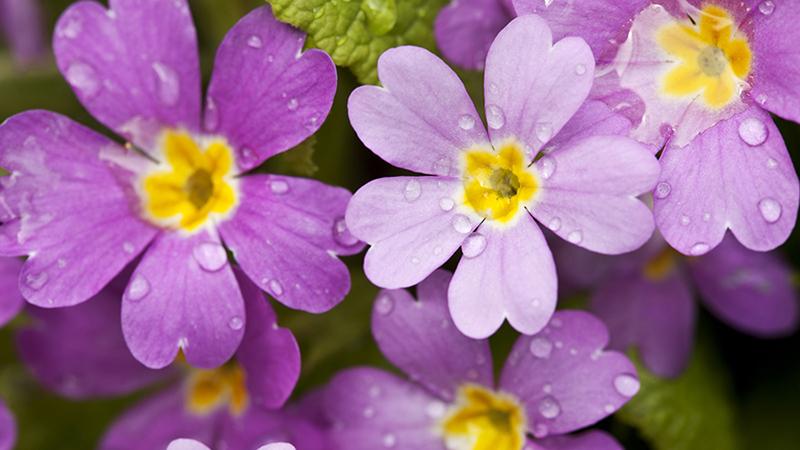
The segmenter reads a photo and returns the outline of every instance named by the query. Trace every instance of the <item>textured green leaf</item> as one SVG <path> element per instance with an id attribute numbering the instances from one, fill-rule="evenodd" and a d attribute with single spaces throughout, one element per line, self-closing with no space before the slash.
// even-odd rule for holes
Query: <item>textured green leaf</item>
<path id="1" fill-rule="evenodd" d="M 638 367 L 642 386 L 640 392 L 617 414 L 617 418 L 639 430 L 640 434 L 657 450 L 696 450 L 719 449 L 731 450 L 738 449 L 739 441 L 735 424 L 735 411 L 731 395 L 728 376 L 723 366 L 707 340 L 699 340 L 689 367 L 679 378 L 672 380 L 661 379 L 648 372 L 639 363 Z"/>
<path id="2" fill-rule="evenodd" d="M 376 66 L 377 60 L 381 53 L 390 48 L 403 45 L 415 45 L 432 49 L 435 43 L 433 35 L 433 22 L 440 8 L 446 4 L 448 0 L 267 0 L 272 6 L 276 17 L 307 32 L 309 36 L 307 46 L 320 48 L 329 53 L 337 65 L 348 67 L 353 71 L 362 83 L 377 83 Z"/>

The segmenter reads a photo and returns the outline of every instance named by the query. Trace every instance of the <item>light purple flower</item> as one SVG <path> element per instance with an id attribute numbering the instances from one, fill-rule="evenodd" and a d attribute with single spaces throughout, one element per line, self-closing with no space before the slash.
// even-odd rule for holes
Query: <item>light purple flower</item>
<path id="1" fill-rule="evenodd" d="M 574 436 L 561 436 L 591 425 L 614 412 L 639 390 L 639 384 L 633 364 L 623 354 L 603 350 L 608 340 L 607 331 L 599 320 L 582 311 L 562 311 L 555 314 L 549 325 L 535 336 L 520 336 L 503 368 L 499 382 L 494 381 L 492 355 L 487 340 L 473 340 L 461 334 L 455 327 L 447 311 L 446 299 L 450 273 L 437 270 L 417 287 L 418 301 L 405 290 L 381 291 L 374 306 L 372 320 L 373 335 L 385 356 L 411 378 L 405 379 L 374 368 L 356 368 L 340 373 L 325 390 L 325 409 L 333 425 L 330 432 L 332 442 L 342 449 L 367 450 L 390 448 L 397 450 L 435 450 L 473 448 L 470 443 L 494 436 L 500 444 L 493 449 L 527 449 L 621 449 L 614 439 L 598 430 Z M 492 421 L 490 417 L 503 420 L 502 425 Z"/>
<path id="2" fill-rule="evenodd" d="M 2 327 L 16 316 L 22 308 L 24 304 L 24 300 L 18 289 L 18 285 L 19 273 L 22 266 L 22 261 L 15 258 L 6 258 L 0 257 L 0 327 Z"/>
<path id="3" fill-rule="evenodd" d="M 99 448 L 111 450 L 149 450 L 166 447 L 172 440 L 189 437 L 214 448 L 255 449 L 264 444 L 291 439 L 303 448 L 322 449 L 322 441 L 317 427 L 288 408 L 280 409 L 291 393 L 299 375 L 300 365 L 299 349 L 291 331 L 277 326 L 275 314 L 261 292 L 243 275 L 237 271 L 238 280 L 242 288 L 249 321 L 242 343 L 233 359 L 217 369 L 197 369 L 178 362 L 166 369 L 154 370 L 142 366 L 126 351 L 120 328 L 120 290 L 113 283 L 96 297 L 73 308 L 47 309 L 30 306 L 31 324 L 19 332 L 17 339 L 19 353 L 32 374 L 49 389 L 71 398 L 80 399 L 126 394 L 148 386 L 160 385 L 161 389 L 128 411 L 110 427 Z"/>
<path id="4" fill-rule="evenodd" d="M 386 51 L 379 60 L 378 71 L 383 87 L 362 86 L 350 96 L 348 115 L 359 137 L 373 152 L 397 167 L 432 176 L 377 179 L 358 190 L 347 208 L 347 225 L 355 236 L 371 244 L 363 266 L 370 281 L 384 288 L 408 287 L 419 283 L 461 248 L 465 257 L 461 259 L 449 292 L 450 311 L 459 330 L 474 338 L 488 337 L 507 319 L 515 329 L 527 334 L 536 333 L 548 323 L 556 305 L 556 275 L 550 251 L 534 218 L 571 243 L 599 252 L 615 254 L 634 250 L 648 240 L 654 227 L 651 210 L 636 197 L 654 186 L 659 170 L 656 159 L 644 147 L 625 136 L 631 123 L 599 102 L 584 102 L 593 82 L 594 62 L 589 47 L 580 38 L 566 38 L 553 45 L 549 29 L 541 18 L 531 15 L 515 19 L 498 36 L 488 54 L 485 78 L 488 132 L 458 77 L 438 58 L 422 48 L 402 47 Z"/>
<path id="5" fill-rule="evenodd" d="M 759 251 L 773 250 L 788 238 L 796 222 L 800 189 L 797 176 L 783 140 L 769 113 L 795 121 L 800 121 L 800 54 L 795 43 L 800 37 L 796 24 L 800 16 L 800 3 L 795 1 L 751 0 L 725 0 L 709 1 L 657 0 L 635 18 L 628 41 L 621 47 L 615 63 L 608 67 L 609 76 L 618 80 L 620 88 L 636 93 L 645 106 L 643 117 L 632 133 L 634 137 L 659 149 L 666 146 L 661 157 L 662 171 L 655 193 L 654 212 L 659 229 L 671 246 L 688 255 L 702 255 L 719 245 L 728 228 L 745 247 Z"/>
<path id="6" fill-rule="evenodd" d="M 31 63 L 42 57 L 46 51 L 45 41 L 46 37 L 43 29 L 42 16 L 38 0 L 0 0 L 0 36 L 8 43 L 13 55 L 18 62 L 24 65 Z"/>
<path id="7" fill-rule="evenodd" d="M 606 62 L 613 57 L 620 42 L 624 40 L 630 27 L 632 17 L 648 4 L 650 0 L 593 0 L 589 1 L 557 0 L 454 0 L 438 14 L 435 26 L 436 41 L 443 53 L 449 60 L 462 67 L 470 69 L 482 69 L 490 46 L 495 37 L 514 17 L 529 14 L 537 14 L 546 20 L 556 40 L 569 36 L 582 37 L 591 48 L 598 62 Z"/>
<path id="8" fill-rule="evenodd" d="M 0 197 L 7 210 L 0 210 L 0 255 L 30 255 L 22 270 L 20 287 L 29 302 L 46 308 L 76 305 L 96 294 L 130 262 L 142 255 L 125 292 L 122 310 L 124 336 L 133 355 L 151 368 L 168 366 L 181 348 L 190 365 L 216 367 L 232 356 L 244 334 L 246 318 L 242 294 L 226 255 L 227 248 L 250 278 L 287 307 L 322 313 L 338 303 L 349 289 L 349 271 L 336 255 L 357 253 L 361 248 L 344 227 L 343 214 L 351 193 L 312 180 L 270 175 L 242 175 L 268 158 L 301 142 L 319 128 L 331 106 L 336 86 L 336 69 L 327 54 L 318 50 L 303 51 L 304 34 L 276 21 L 267 6 L 252 11 L 229 32 L 219 49 L 201 123 L 200 75 L 195 31 L 186 0 L 114 0 L 108 10 L 91 0 L 74 4 L 59 18 L 54 43 L 58 66 L 83 104 L 97 119 L 133 144 L 126 148 L 53 112 L 31 111 L 13 117 L 0 127 L 0 164 L 12 172 Z"/>
<path id="9" fill-rule="evenodd" d="M 672 377 L 679 375 L 687 365 L 693 347 L 696 316 L 695 298 L 699 298 L 704 306 L 718 318 L 738 330 L 762 338 L 782 337 L 793 333 L 798 328 L 798 297 L 791 280 L 791 269 L 776 252 L 763 253 L 747 250 L 729 234 L 716 249 L 701 257 L 687 258 L 671 249 L 660 236 L 655 236 L 647 246 L 629 255 L 610 257 L 573 249 L 563 252 L 556 250 L 556 260 L 564 280 L 573 280 L 575 285 L 592 289 L 589 308 L 606 323 L 611 333 L 611 348 L 622 350 L 637 347 L 646 367 L 658 375 Z M 580 266 L 600 268 L 589 278 L 576 273 Z"/>
<path id="10" fill-rule="evenodd" d="M 211 450 L 201 442 L 192 439 L 178 439 L 170 443 L 166 450 Z M 258 450 L 295 450 L 295 447 L 287 443 L 271 443 L 258 448 Z"/>
<path id="11" fill-rule="evenodd" d="M 15 447 L 17 433 L 16 424 L 14 417 L 5 405 L 1 398 L 0 401 L 0 450 L 11 450 Z"/>

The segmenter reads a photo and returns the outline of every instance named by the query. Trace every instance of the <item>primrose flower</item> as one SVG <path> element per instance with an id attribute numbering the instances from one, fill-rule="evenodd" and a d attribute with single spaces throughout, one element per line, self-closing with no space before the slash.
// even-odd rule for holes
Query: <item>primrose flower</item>
<path id="1" fill-rule="evenodd" d="M 177 362 L 167 369 L 151 370 L 141 365 L 126 351 L 120 328 L 120 289 L 113 283 L 96 297 L 73 308 L 49 309 L 30 307 L 31 324 L 18 333 L 17 346 L 22 359 L 36 378 L 48 388 L 70 398 L 81 399 L 130 393 L 144 387 L 158 385 L 162 388 L 129 410 L 110 427 L 98 448 L 109 450 L 143 450 L 162 449 L 177 438 L 193 438 L 213 448 L 254 449 L 267 443 L 290 439 L 303 449 L 323 449 L 317 427 L 286 409 L 279 410 L 291 393 L 299 375 L 300 359 L 298 346 L 291 332 L 277 325 L 275 314 L 259 289 L 237 270 L 236 274 L 242 289 L 249 323 L 241 344 L 234 358 L 216 369 L 199 369 Z"/>
<path id="2" fill-rule="evenodd" d="M 14 448 L 16 441 L 16 422 L 12 414 L 7 408 L 1 398 L 0 401 L 0 450 L 11 450 Z"/>
<path id="3" fill-rule="evenodd" d="M 795 44 L 800 36 L 796 23 L 800 15 L 800 2 L 764 0 L 754 1 L 714 0 L 708 1 L 664 0 L 650 6 L 635 18 L 628 41 L 622 46 L 616 61 L 610 68 L 618 78 L 620 87 L 639 95 L 645 106 L 644 115 L 632 135 L 641 141 L 664 149 L 661 157 L 662 173 L 655 192 L 654 211 L 658 227 L 670 245 L 685 254 L 700 255 L 709 251 L 721 242 L 728 228 L 745 247 L 759 251 L 771 250 L 785 241 L 795 225 L 800 193 L 797 176 L 783 140 L 768 112 L 800 122 L 800 57 Z"/>
<path id="4" fill-rule="evenodd" d="M 190 365 L 216 367 L 232 356 L 244 334 L 246 318 L 241 289 L 228 262 L 228 250 L 248 277 L 286 306 L 312 312 L 326 311 L 340 301 L 349 289 L 349 272 L 336 255 L 359 252 L 360 247 L 344 227 L 344 212 L 351 193 L 310 180 L 282 176 L 245 174 L 266 159 L 296 145 L 317 130 L 330 109 L 336 85 L 336 70 L 328 55 L 318 50 L 303 51 L 304 34 L 276 21 L 267 6 L 252 11 L 228 33 L 218 52 L 201 125 L 200 75 L 195 31 L 186 0 L 115 0 L 108 11 L 94 1 L 74 3 L 59 19 L 54 42 L 58 66 L 83 104 L 100 121 L 132 143 L 126 148 L 53 112 L 31 111 L 13 117 L 0 127 L 0 165 L 10 170 L 1 199 L 0 254 L 29 255 L 20 275 L 22 293 L 30 303 L 47 308 L 77 305 L 94 295 L 133 260 L 139 261 L 126 290 L 122 310 L 124 336 L 133 355 L 151 368 L 168 366 L 181 348 Z"/>
<path id="5" fill-rule="evenodd" d="M 38 0 L 0 0 L 0 38 L 7 42 L 15 59 L 22 64 L 32 63 L 46 52 L 45 42 L 46 38 L 43 28 L 41 11 Z"/>
<path id="6" fill-rule="evenodd" d="M 352 126 L 368 148 L 395 166 L 432 176 L 377 179 L 358 190 L 349 204 L 346 217 L 348 227 L 355 236 L 371 244 L 363 266 L 370 281 L 384 288 L 408 287 L 419 283 L 461 248 L 463 254 L 449 291 L 450 310 L 459 329 L 475 339 L 490 336 L 507 317 L 513 328 L 530 335 L 545 327 L 555 309 L 557 284 L 552 256 L 535 218 L 567 241 L 598 252 L 614 254 L 632 251 L 648 240 L 654 228 L 651 210 L 636 197 L 653 188 L 659 171 L 658 162 L 647 149 L 626 136 L 631 123 L 599 102 L 584 103 L 593 81 L 594 61 L 589 47 L 580 38 L 566 38 L 553 45 L 548 27 L 541 18 L 531 15 L 515 19 L 498 36 L 488 54 L 485 78 L 488 134 L 460 80 L 441 60 L 422 48 L 402 47 L 386 51 L 378 62 L 378 75 L 384 87 L 362 86 L 350 96 L 349 111 Z"/>
<path id="7" fill-rule="evenodd" d="M 435 32 L 437 43 L 447 59 L 462 67 L 469 69 L 482 69 L 489 49 L 497 34 L 516 16 L 535 14 L 545 19 L 550 27 L 554 38 L 559 39 L 569 36 L 582 37 L 591 48 L 598 62 L 606 62 L 613 58 L 619 45 L 628 33 L 632 18 L 648 4 L 650 0 L 596 0 L 576 2 L 572 0 L 453 0 L 447 7 L 443 8 L 436 19 Z"/>
<path id="8" fill-rule="evenodd" d="M 166 450 L 211 450 L 201 442 L 191 439 L 177 439 L 169 444 Z M 295 447 L 287 443 L 272 443 L 258 448 L 258 450 L 296 450 Z"/>
<path id="9" fill-rule="evenodd" d="M 610 347 L 623 351 L 636 346 L 646 367 L 658 376 L 671 377 L 680 375 L 688 363 L 693 346 L 696 317 L 695 298 L 699 298 L 704 306 L 719 319 L 740 331 L 761 338 L 783 337 L 792 333 L 798 328 L 798 297 L 792 283 L 791 269 L 776 252 L 761 253 L 748 250 L 729 234 L 714 251 L 699 257 L 685 257 L 669 247 L 657 234 L 645 247 L 629 255 L 610 257 L 572 249 L 566 253 L 556 252 L 556 260 L 564 280 L 573 280 L 573 284 L 592 289 L 589 308 L 606 323 L 611 333 Z M 589 278 L 575 272 L 582 270 L 576 262 L 580 257 L 584 262 L 579 265 L 600 268 Z"/>
<path id="10" fill-rule="evenodd" d="M 595 423 L 614 412 L 639 390 L 639 383 L 634 365 L 621 353 L 603 350 L 608 340 L 607 331 L 601 322 L 588 313 L 580 311 L 559 311 L 539 334 L 519 338 L 502 370 L 498 384 L 494 380 L 492 356 L 488 341 L 470 339 L 456 330 L 445 306 L 450 273 L 439 270 L 418 286 L 416 302 L 406 290 L 381 291 L 375 303 L 372 318 L 373 335 L 385 356 L 411 378 L 405 379 L 381 370 L 366 367 L 347 370 L 337 375 L 325 391 L 325 410 L 333 425 L 330 432 L 332 442 L 342 449 L 359 450 L 390 448 L 397 450 L 439 450 L 604 449 L 621 449 L 614 439 L 602 432 L 594 431 L 575 436 L 561 436 Z"/>
<path id="11" fill-rule="evenodd" d="M 22 261 L 15 258 L 4 258 L 0 257 L 0 327 L 2 327 L 16 316 L 22 308 L 25 302 L 19 291 L 18 285 L 19 273 L 22 266 Z"/>

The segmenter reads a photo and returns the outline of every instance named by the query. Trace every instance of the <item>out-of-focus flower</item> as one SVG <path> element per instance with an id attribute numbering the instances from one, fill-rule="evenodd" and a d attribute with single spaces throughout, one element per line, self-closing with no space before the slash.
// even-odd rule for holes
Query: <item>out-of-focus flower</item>
<path id="1" fill-rule="evenodd" d="M 22 293 L 33 304 L 47 308 L 77 305 L 97 293 L 130 262 L 142 255 L 125 292 L 122 310 L 124 336 L 133 355 L 150 368 L 166 367 L 181 349 L 191 365 L 215 368 L 234 353 L 245 332 L 245 304 L 225 249 L 229 250 L 248 277 L 289 307 L 320 313 L 337 304 L 350 288 L 349 271 L 336 255 L 359 252 L 361 245 L 345 230 L 343 214 L 351 193 L 311 180 L 269 175 L 243 175 L 268 158 L 299 143 L 318 129 L 331 107 L 336 85 L 336 70 L 328 55 L 318 50 L 303 51 L 304 34 L 276 21 L 267 5 L 250 13 L 229 32 L 219 49 L 201 124 L 200 74 L 195 30 L 186 0 L 118 0 L 107 10 L 95 2 L 76 2 L 59 19 L 54 40 L 58 66 L 83 104 L 97 119 L 133 143 L 126 148 L 53 112 L 31 111 L 13 117 L 0 127 L 0 164 L 11 171 L 0 198 L 7 207 L 0 212 L 0 255 L 29 255 L 20 274 Z"/>
<path id="2" fill-rule="evenodd" d="M 492 355 L 487 340 L 474 340 L 463 335 L 454 327 L 445 305 L 450 273 L 438 270 L 417 287 L 418 301 L 405 290 L 381 291 L 374 305 L 372 323 L 374 337 L 385 356 L 411 378 L 405 379 L 374 368 L 351 369 L 338 374 L 325 391 L 325 410 L 332 423 L 330 434 L 332 443 L 349 450 L 369 450 L 391 448 L 398 450 L 430 450 L 451 449 L 468 450 L 573 449 L 621 449 L 614 439 L 602 432 L 594 431 L 574 436 L 561 436 L 594 424 L 614 412 L 639 390 L 639 384 L 633 364 L 623 354 L 604 350 L 608 337 L 606 329 L 600 321 L 584 311 L 558 311 L 545 329 L 535 336 L 521 336 L 503 367 L 499 382 L 494 381 Z"/>
<path id="3" fill-rule="evenodd" d="M 43 28 L 42 17 L 38 0 L 0 0 L 0 36 L 8 43 L 13 55 L 19 64 L 27 65 L 42 57 L 46 52 L 47 48 L 45 44 L 46 38 Z"/>
<path id="4" fill-rule="evenodd" d="M 6 407 L 1 398 L 0 400 L 0 450 L 13 450 L 16 440 L 16 434 L 17 432 L 15 419 L 11 413 Z"/>
<path id="5" fill-rule="evenodd" d="M 199 369 L 177 362 L 167 369 L 151 370 L 138 363 L 126 350 L 120 329 L 120 293 L 122 288 L 114 283 L 90 300 L 72 308 L 46 309 L 30 306 L 31 324 L 18 332 L 17 343 L 21 357 L 34 376 L 48 388 L 70 398 L 81 399 L 129 393 L 147 386 L 158 384 L 164 387 L 128 411 L 110 427 L 99 448 L 111 450 L 149 450 L 166 447 L 172 440 L 189 437 L 203 442 L 213 448 L 255 449 L 266 443 L 292 440 L 303 448 L 322 449 L 319 433 L 313 424 L 291 412 L 290 408 L 279 409 L 290 395 L 299 375 L 300 359 L 297 343 L 289 330 L 278 327 L 274 312 L 257 287 L 237 271 L 250 321 L 241 344 L 234 358 L 216 369 Z"/>
<path id="6" fill-rule="evenodd" d="M 166 450 L 211 450 L 204 443 L 191 439 L 178 439 L 170 443 Z M 258 448 L 258 450 L 296 450 L 295 447 L 287 443 L 271 443 Z"/>
<path id="7" fill-rule="evenodd" d="M 556 250 L 556 260 L 563 279 L 578 287 L 591 288 L 590 309 L 605 321 L 611 332 L 611 348 L 622 350 L 637 347 L 646 367 L 657 375 L 671 377 L 679 375 L 687 365 L 693 347 L 696 315 L 695 297 L 699 296 L 703 304 L 717 317 L 738 330 L 761 338 L 780 337 L 794 332 L 798 325 L 798 297 L 791 280 L 791 270 L 777 253 L 761 253 L 746 249 L 731 236 L 726 237 L 716 249 L 700 257 L 686 257 L 671 249 L 660 236 L 655 236 L 647 246 L 632 254 L 614 257 L 593 254 L 578 249 Z M 601 268 L 588 278 L 578 273 L 583 265 Z"/>
<path id="8" fill-rule="evenodd" d="M 15 258 L 6 258 L 0 257 L 0 327 L 2 327 L 17 315 L 22 308 L 25 302 L 18 288 L 19 273 L 22 266 L 22 261 Z"/>
<path id="9" fill-rule="evenodd" d="M 488 132 L 459 79 L 441 60 L 422 48 L 402 47 L 385 52 L 377 66 L 383 87 L 362 86 L 350 96 L 349 111 L 352 126 L 368 148 L 395 166 L 432 176 L 385 178 L 371 182 L 357 191 L 347 209 L 347 225 L 355 236 L 371 244 L 363 266 L 371 282 L 386 288 L 408 287 L 420 282 L 461 248 L 463 254 L 449 291 L 450 310 L 457 327 L 467 335 L 479 339 L 493 334 L 507 317 L 513 327 L 526 334 L 536 333 L 548 323 L 556 304 L 556 272 L 537 220 L 571 243 L 602 253 L 616 254 L 634 250 L 650 239 L 654 226 L 651 210 L 636 197 L 654 187 L 659 170 L 657 161 L 646 148 L 626 136 L 631 124 L 599 102 L 584 103 L 593 81 L 594 63 L 590 49 L 581 38 L 566 38 L 553 45 L 548 26 L 541 18 L 531 15 L 515 19 L 498 36 L 488 54 L 485 78 Z"/>

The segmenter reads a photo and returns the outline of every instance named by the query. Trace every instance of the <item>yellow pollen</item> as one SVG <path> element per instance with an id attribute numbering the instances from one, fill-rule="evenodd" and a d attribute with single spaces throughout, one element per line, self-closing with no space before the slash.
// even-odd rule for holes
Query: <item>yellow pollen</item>
<path id="1" fill-rule="evenodd" d="M 751 71 L 752 53 L 746 36 L 737 30 L 731 14 L 720 6 L 708 5 L 701 10 L 698 24 L 677 21 L 661 28 L 658 32 L 658 42 L 667 53 L 677 58 L 679 64 L 667 73 L 662 81 L 662 90 L 667 94 L 677 97 L 695 96 L 700 94 L 705 105 L 714 109 L 719 109 L 728 105 L 738 97 L 738 86 L 747 79 Z"/>
<path id="2" fill-rule="evenodd" d="M 245 382 L 245 373 L 238 363 L 233 362 L 216 369 L 207 370 L 203 369 L 194 369 L 190 377 L 186 400 L 189 411 L 199 415 L 204 415 L 214 411 L 223 406 L 227 405 L 231 414 L 239 415 L 245 410 L 249 402 L 249 398 Z"/>
<path id="3" fill-rule="evenodd" d="M 237 202 L 237 195 L 235 189 L 233 151 L 223 139 L 210 139 L 203 148 L 186 132 L 170 130 L 165 133 L 162 140 L 164 162 L 143 178 L 141 188 L 144 215 L 152 222 L 161 226 L 178 228 L 190 232 L 198 230 L 212 217 L 223 216 L 232 212 Z"/>
<path id="4" fill-rule="evenodd" d="M 673 272 L 677 266 L 677 254 L 672 248 L 667 246 L 658 254 L 647 262 L 647 263 L 643 269 L 643 273 L 646 278 L 652 281 L 661 281 L 668 277 Z"/>
<path id="5" fill-rule="evenodd" d="M 447 447 L 462 450 L 521 450 L 525 444 L 526 420 L 523 409 L 515 399 L 506 394 L 494 392 L 480 386 L 470 384 L 461 387 L 456 408 L 442 423 L 442 428 Z"/>
<path id="6" fill-rule="evenodd" d="M 477 213 L 491 220 L 506 222 L 512 220 L 533 197 L 538 190 L 538 182 L 533 172 L 526 167 L 526 160 L 520 145 L 514 141 L 507 141 L 495 152 L 480 149 L 476 149 L 465 152 L 464 190 L 464 203 L 470 207 Z"/>

